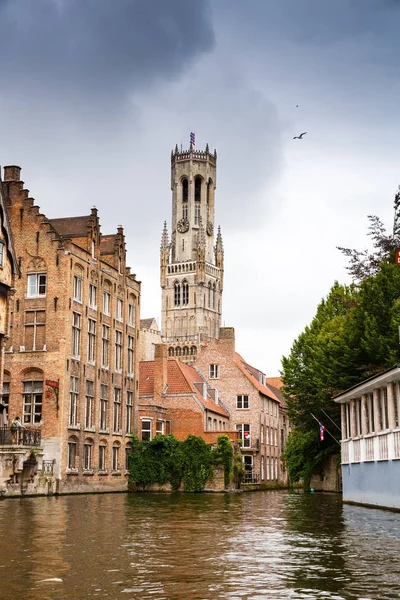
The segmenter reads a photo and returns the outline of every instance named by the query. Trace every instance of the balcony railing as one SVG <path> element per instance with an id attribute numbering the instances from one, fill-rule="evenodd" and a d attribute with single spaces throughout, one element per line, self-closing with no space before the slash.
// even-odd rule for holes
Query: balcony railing
<path id="1" fill-rule="evenodd" d="M 259 474 L 255 473 L 254 469 L 246 468 L 246 472 L 243 481 L 244 484 L 251 484 L 258 483 L 259 481 Z"/>
<path id="2" fill-rule="evenodd" d="M 14 428 L 6 426 L 2 426 L 0 429 L 0 446 L 8 445 L 25 446 L 31 447 L 32 446 L 41 446 L 41 429 L 25 428 Z"/>

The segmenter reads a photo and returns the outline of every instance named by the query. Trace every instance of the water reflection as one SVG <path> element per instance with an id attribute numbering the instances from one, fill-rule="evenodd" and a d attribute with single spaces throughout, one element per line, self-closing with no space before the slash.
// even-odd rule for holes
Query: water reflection
<path id="1" fill-rule="evenodd" d="M 384 599 L 400 597 L 400 514 L 342 505 L 340 497 L 332 495 L 267 492 L 235 495 L 189 495 L 113 494 L 6 500 L 0 502 L 0 597 L 26 600 L 106 598 L 172 600 L 257 599 L 272 598 Z"/>

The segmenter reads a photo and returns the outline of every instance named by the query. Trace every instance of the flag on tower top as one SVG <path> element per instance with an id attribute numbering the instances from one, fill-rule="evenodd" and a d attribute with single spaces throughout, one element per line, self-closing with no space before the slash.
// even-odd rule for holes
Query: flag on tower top
<path id="1" fill-rule="evenodd" d="M 324 433 L 326 429 L 321 422 L 317 421 L 319 422 L 320 430 L 320 440 L 321 442 L 324 441 Z"/>
<path id="2" fill-rule="evenodd" d="M 190 144 L 191 146 L 195 146 L 195 134 L 196 133 L 192 132 L 190 134 Z"/>

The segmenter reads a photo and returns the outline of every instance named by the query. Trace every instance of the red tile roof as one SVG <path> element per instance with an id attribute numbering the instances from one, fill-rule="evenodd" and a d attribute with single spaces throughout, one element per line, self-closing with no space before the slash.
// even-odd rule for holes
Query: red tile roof
<path id="1" fill-rule="evenodd" d="M 261 384 L 255 376 L 246 368 L 247 364 L 245 360 L 235 351 L 234 356 L 235 362 L 242 372 L 248 379 L 256 388 L 259 392 L 268 397 L 280 402 L 280 400 L 275 393 L 271 387 Z M 250 368 L 254 371 L 253 367 Z"/>
<path id="2" fill-rule="evenodd" d="M 267 377 L 266 380 L 267 383 L 278 389 L 282 389 L 280 388 L 283 387 L 283 382 L 281 377 Z"/>
<path id="3" fill-rule="evenodd" d="M 168 387 L 165 396 L 180 394 L 193 394 L 198 399 L 205 409 L 209 410 L 222 415 L 228 417 L 227 412 L 219 405 L 217 404 L 208 396 L 205 400 L 194 384 L 194 382 L 200 382 L 201 378 L 195 369 L 175 359 L 168 359 L 168 366 L 167 379 Z M 141 361 L 139 368 L 139 395 L 154 395 L 154 361 Z"/>

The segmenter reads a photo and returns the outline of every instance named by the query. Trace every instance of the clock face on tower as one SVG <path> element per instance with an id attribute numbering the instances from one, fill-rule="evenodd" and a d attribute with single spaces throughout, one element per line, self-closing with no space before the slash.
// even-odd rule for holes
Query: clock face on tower
<path id="1" fill-rule="evenodd" d="M 177 229 L 179 233 L 184 233 L 188 231 L 189 227 L 189 221 L 186 219 L 181 219 L 177 224 Z"/>
<path id="2" fill-rule="evenodd" d="M 212 222 L 209 221 L 207 224 L 206 230 L 208 235 L 211 236 L 212 236 L 213 232 L 213 226 Z"/>

